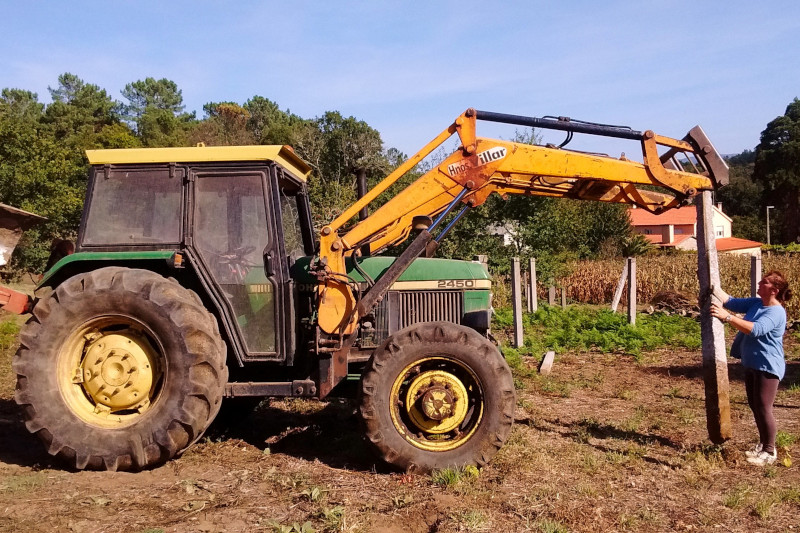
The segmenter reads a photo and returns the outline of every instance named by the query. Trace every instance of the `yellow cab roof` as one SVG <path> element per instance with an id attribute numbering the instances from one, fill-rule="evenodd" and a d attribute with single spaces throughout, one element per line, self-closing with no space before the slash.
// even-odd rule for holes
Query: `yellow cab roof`
<path id="1" fill-rule="evenodd" d="M 305 179 L 311 171 L 311 167 L 295 154 L 291 147 L 279 145 L 258 145 L 254 146 L 237 146 L 149 148 L 119 149 L 85 150 L 90 165 L 158 163 L 184 163 L 207 162 L 240 161 L 274 161 L 293 173 L 301 179 Z"/>

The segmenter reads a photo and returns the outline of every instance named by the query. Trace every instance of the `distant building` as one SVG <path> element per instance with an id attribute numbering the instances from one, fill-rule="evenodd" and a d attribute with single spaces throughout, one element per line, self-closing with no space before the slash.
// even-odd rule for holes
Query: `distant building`
<path id="1" fill-rule="evenodd" d="M 695 206 L 686 206 L 667 211 L 658 215 L 653 214 L 643 209 L 634 208 L 629 211 L 632 225 L 635 231 L 643 235 L 653 244 L 662 248 L 673 248 L 683 250 L 697 250 L 697 223 Z M 713 209 L 713 222 L 716 245 L 718 252 L 760 256 L 762 243 L 755 241 L 731 237 L 731 225 L 732 219 L 723 212 L 721 204 L 717 204 Z"/>

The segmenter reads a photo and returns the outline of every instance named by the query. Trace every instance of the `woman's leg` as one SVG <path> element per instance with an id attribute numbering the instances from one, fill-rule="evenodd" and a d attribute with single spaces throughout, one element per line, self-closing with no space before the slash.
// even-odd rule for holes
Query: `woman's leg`
<path id="1" fill-rule="evenodd" d="M 757 419 L 761 418 L 761 441 L 763 446 L 763 450 L 769 453 L 774 453 L 777 428 L 773 410 L 773 406 L 777 393 L 779 379 L 775 376 L 766 372 L 758 371 L 755 376 L 754 396 L 756 407 L 754 413 Z"/>
<path id="2" fill-rule="evenodd" d="M 759 435 L 759 441 L 763 448 L 766 438 L 765 428 L 762 420 L 759 415 L 760 414 L 759 410 L 757 388 L 757 376 L 758 372 L 749 368 L 745 368 L 744 379 L 748 404 L 753 414 Z"/>

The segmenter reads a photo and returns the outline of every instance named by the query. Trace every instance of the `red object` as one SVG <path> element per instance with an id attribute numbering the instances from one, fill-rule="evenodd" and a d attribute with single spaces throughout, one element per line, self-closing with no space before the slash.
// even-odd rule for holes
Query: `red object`
<path id="1" fill-rule="evenodd" d="M 28 295 L 5 287 L 0 287 L 0 309 L 17 314 L 23 314 L 29 312 L 30 309 L 31 299 Z"/>

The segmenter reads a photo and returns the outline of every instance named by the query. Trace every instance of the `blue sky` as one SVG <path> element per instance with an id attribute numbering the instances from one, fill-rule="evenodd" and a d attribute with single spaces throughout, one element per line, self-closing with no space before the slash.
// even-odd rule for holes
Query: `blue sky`
<path id="1" fill-rule="evenodd" d="M 309 119 L 331 109 L 362 119 L 381 132 L 384 144 L 412 154 L 468 107 L 530 116 L 557 115 L 653 130 L 666 136 L 681 137 L 693 126 L 700 123 L 721 153 L 733 153 L 754 148 L 766 123 L 782 113 L 794 97 L 800 97 L 800 1 L 723 2 L 683 1 L 636 2 L 544 1 L 493 2 L 449 1 L 231 2 L 189 1 L 135 2 L 16 2 L 0 0 L 0 86 L 33 90 L 46 103 L 60 73 L 71 72 L 118 97 L 125 84 L 145 77 L 170 78 L 181 88 L 187 109 L 201 116 L 203 103 L 225 100 L 243 102 L 257 94 Z M 612 142 L 578 137 L 569 147 L 635 155 L 636 146 L 618 147 Z M 514 132 L 490 124 L 479 125 L 479 135 L 509 138 Z M 545 136 L 547 142 L 560 142 L 562 133 Z"/>

